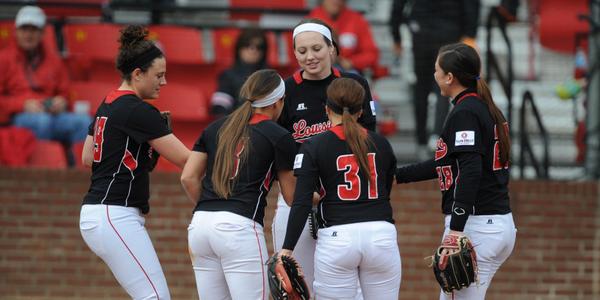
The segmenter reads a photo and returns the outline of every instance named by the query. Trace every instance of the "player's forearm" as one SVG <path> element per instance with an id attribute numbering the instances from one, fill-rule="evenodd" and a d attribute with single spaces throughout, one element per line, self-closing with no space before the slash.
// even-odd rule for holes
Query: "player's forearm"
<path id="1" fill-rule="evenodd" d="M 194 203 L 199 200 L 201 189 L 201 184 L 198 180 L 190 178 L 185 177 L 187 178 L 182 177 L 181 179 L 181 183 L 184 190 L 189 200 L 193 202 Z"/>
<path id="2" fill-rule="evenodd" d="M 418 163 L 408 165 L 397 168 L 395 176 L 397 183 L 407 183 L 420 181 L 433 179 L 437 177 L 435 161 L 432 159 L 426 161 Z"/>
<path id="3" fill-rule="evenodd" d="M 463 231 L 469 215 L 474 213 L 474 208 L 482 174 L 482 158 L 479 153 L 471 152 L 459 153 L 457 157 L 458 170 L 458 174 L 460 174 L 460 179 L 455 182 L 454 200 L 450 225 L 450 230 Z"/>
<path id="4" fill-rule="evenodd" d="M 307 176 L 300 176 L 297 181 L 293 204 L 291 208 L 287 226 L 286 234 L 283 246 L 283 249 L 293 250 L 300 236 L 305 225 L 312 206 L 313 193 L 314 189 L 314 182 Z"/>

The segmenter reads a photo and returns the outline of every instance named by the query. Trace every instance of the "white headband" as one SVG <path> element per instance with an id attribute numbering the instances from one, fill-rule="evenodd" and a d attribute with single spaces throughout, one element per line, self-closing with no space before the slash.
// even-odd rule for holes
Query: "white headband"
<path id="1" fill-rule="evenodd" d="M 268 106 L 275 103 L 276 102 L 284 96 L 285 92 L 285 85 L 284 81 L 280 78 L 280 82 L 279 86 L 275 89 L 268 95 L 264 98 L 256 100 L 251 103 L 251 106 L 255 108 L 260 108 Z"/>
<path id="2" fill-rule="evenodd" d="M 316 32 L 320 33 L 324 36 L 330 41 L 333 41 L 331 35 L 331 31 L 325 26 L 320 24 L 314 23 L 305 23 L 296 27 L 293 32 L 293 38 L 295 38 L 300 33 L 309 31 L 312 32 Z"/>

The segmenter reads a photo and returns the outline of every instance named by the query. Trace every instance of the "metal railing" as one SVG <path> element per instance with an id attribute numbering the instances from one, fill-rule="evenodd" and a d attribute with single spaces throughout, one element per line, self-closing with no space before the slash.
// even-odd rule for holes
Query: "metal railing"
<path id="1" fill-rule="evenodd" d="M 508 36 L 506 28 L 507 22 L 505 18 L 499 13 L 497 7 L 493 7 L 490 11 L 486 23 L 486 30 L 487 34 L 486 41 L 486 60 L 487 64 L 486 69 L 486 79 L 489 83 L 494 75 L 499 80 L 508 101 L 507 121 L 511 125 L 513 104 L 512 100 L 514 75 L 512 64 L 513 53 L 512 52 L 512 44 Z M 492 33 L 495 26 L 499 29 L 502 37 L 507 47 L 506 68 L 506 74 L 503 73 L 497 55 L 493 52 L 492 43 Z"/>
<path id="2" fill-rule="evenodd" d="M 520 177 L 524 179 L 524 172 L 526 156 L 528 157 L 536 173 L 537 178 L 544 179 L 549 179 L 549 139 L 548 134 L 542 122 L 540 114 L 535 104 L 533 96 L 530 91 L 525 91 L 523 95 L 523 99 L 519 114 L 520 114 L 520 122 L 519 126 L 520 140 L 520 161 L 519 163 Z M 528 123 L 527 115 L 528 105 L 537 124 L 543 144 L 543 157 L 541 161 L 537 158 L 533 149 L 531 140 L 526 128 Z"/>

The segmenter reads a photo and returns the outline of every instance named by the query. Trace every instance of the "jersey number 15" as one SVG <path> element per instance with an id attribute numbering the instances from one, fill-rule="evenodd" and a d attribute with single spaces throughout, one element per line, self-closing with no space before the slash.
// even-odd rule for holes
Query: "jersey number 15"
<path id="1" fill-rule="evenodd" d="M 338 185 L 337 192 L 339 199 L 348 201 L 357 200 L 361 194 L 361 179 L 358 174 L 360 169 L 358 162 L 353 154 L 349 154 L 345 155 L 342 155 L 337 158 L 337 171 L 345 171 L 344 176 L 345 184 Z M 375 160 L 375 153 L 368 153 L 369 178 L 368 187 L 368 199 L 378 199 L 378 194 L 377 177 L 378 177 Z"/>

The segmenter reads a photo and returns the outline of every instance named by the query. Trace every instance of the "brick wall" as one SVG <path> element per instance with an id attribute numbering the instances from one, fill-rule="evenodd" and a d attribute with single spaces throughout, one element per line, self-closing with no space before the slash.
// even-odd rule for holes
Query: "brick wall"
<path id="1" fill-rule="evenodd" d="M 80 202 L 88 187 L 89 173 L 80 171 L 49 171 L 0 169 L 0 299 L 128 299 L 108 269 L 84 244 L 78 231 L 78 218 Z M 545 299 L 600 299 L 600 196 L 597 182 L 559 182 L 513 181 L 511 185 L 512 203 L 518 231 L 516 248 L 512 256 L 496 276 L 486 299 L 540 300 Z M 434 181 L 415 184 L 396 186 L 393 195 L 403 269 L 401 292 L 402 299 L 436 299 L 438 291 L 432 275 L 423 258 L 431 253 L 441 239 L 442 217 L 439 213 L 439 195 Z M 147 227 L 158 252 L 174 299 L 196 299 L 195 283 L 187 252 L 186 229 L 191 216 L 192 203 L 185 199 L 176 174 L 153 174 L 152 179 L 152 213 L 147 218 Z M 273 214 L 274 198 L 270 197 L 266 220 L 267 237 L 270 237 L 270 222 Z"/>

